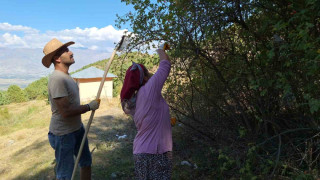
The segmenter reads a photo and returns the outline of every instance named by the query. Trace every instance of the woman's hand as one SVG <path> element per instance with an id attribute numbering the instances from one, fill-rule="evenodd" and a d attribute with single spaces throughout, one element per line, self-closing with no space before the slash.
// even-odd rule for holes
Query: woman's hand
<path id="1" fill-rule="evenodd" d="M 167 60 L 171 62 L 169 57 L 166 53 L 165 50 L 161 49 L 157 49 L 156 51 L 158 54 L 161 62 L 161 60 Z"/>

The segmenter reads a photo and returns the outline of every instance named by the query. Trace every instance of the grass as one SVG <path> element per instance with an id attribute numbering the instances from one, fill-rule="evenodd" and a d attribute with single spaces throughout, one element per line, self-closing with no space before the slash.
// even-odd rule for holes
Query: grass
<path id="1" fill-rule="evenodd" d="M 11 104 L 6 106 L 0 107 L 0 135 L 4 135 L 12 133 L 18 130 L 24 129 L 27 128 L 42 128 L 47 126 L 50 116 L 50 109 L 48 109 L 45 101 L 30 101 L 32 102 L 27 102 L 16 104 Z M 45 107 L 47 108 L 42 108 Z"/>
<path id="2" fill-rule="evenodd" d="M 44 101 L 32 101 L 30 102 L 0 106 L 0 173 L 0 179 L 13 180 L 54 180 L 54 151 L 50 146 L 47 137 L 51 111 L 50 106 Z M 115 179 L 133 179 L 134 175 L 134 168 L 132 152 L 133 140 L 136 133 L 136 129 L 133 120 L 124 115 L 121 110 L 119 101 L 115 99 L 111 100 L 103 99 L 99 110 L 97 110 L 88 135 L 90 148 L 93 157 L 92 178 L 96 180 Z M 173 127 L 174 155 L 173 179 L 212 179 L 214 174 L 213 170 L 213 154 L 206 145 L 202 143 L 201 138 L 196 137 L 182 126 L 177 125 Z M 85 127 L 91 113 L 87 113 L 82 116 Z M 181 165 L 181 161 L 186 161 L 191 162 L 192 166 Z M 125 139 L 118 139 L 118 136 L 127 135 Z"/>

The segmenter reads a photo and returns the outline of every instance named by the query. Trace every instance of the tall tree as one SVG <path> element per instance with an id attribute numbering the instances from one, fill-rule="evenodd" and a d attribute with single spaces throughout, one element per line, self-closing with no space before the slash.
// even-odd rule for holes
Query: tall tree
<path id="1" fill-rule="evenodd" d="M 122 0 L 133 5 L 136 10 L 118 18 L 118 24 L 120 28 L 122 23 L 128 22 L 132 23 L 134 43 L 130 45 L 135 46 L 158 40 L 168 41 L 173 47 L 172 55 L 175 59 L 171 86 L 175 91 L 170 93 L 174 97 L 173 109 L 201 124 L 196 114 L 202 114 L 201 109 L 207 111 L 207 118 L 211 119 L 212 113 L 221 116 L 233 117 L 233 124 L 243 126 L 254 134 L 267 133 L 271 130 L 268 125 L 285 126 L 289 125 L 275 120 L 284 114 L 298 111 L 302 114 L 307 113 L 312 120 L 307 123 L 314 123 L 318 121 L 319 103 L 317 94 L 314 90 L 319 88 L 317 83 L 311 83 L 310 80 L 316 82 L 319 77 L 317 62 L 319 55 L 316 50 L 319 45 L 319 4 L 316 0 L 302 1 L 223 1 L 201 0 L 190 1 L 184 0 L 155 1 L 145 0 Z M 174 94 L 183 88 L 182 94 Z M 201 103 L 195 102 L 201 99 Z"/>
<path id="2" fill-rule="evenodd" d="M 167 86 L 166 98 L 169 100 L 171 108 L 179 118 L 180 122 L 200 133 L 212 140 L 227 144 L 235 143 L 233 134 L 238 134 L 239 128 L 243 129 L 249 142 L 259 142 L 260 138 L 273 137 L 265 141 L 275 141 L 274 137 L 279 137 L 283 134 L 290 138 L 285 142 L 277 140 L 278 146 L 265 151 L 272 151 L 278 154 L 280 145 L 299 151 L 299 149 L 312 149 L 313 143 L 307 147 L 302 145 L 315 141 L 314 127 L 319 127 L 320 103 L 319 91 L 320 29 L 320 2 L 316 0 L 301 1 L 283 0 L 270 1 L 262 0 L 253 1 L 249 0 L 220 0 L 159 0 L 155 1 L 145 0 L 121 0 L 134 6 L 135 11 L 118 17 L 118 27 L 129 22 L 132 26 L 134 36 L 132 46 L 146 45 L 150 42 L 163 40 L 169 42 L 172 47 L 170 54 L 173 59 L 172 70 Z M 312 168 L 317 161 L 318 153 L 314 154 L 308 162 L 302 160 L 304 154 L 298 155 L 287 149 L 288 154 L 292 153 L 292 158 L 300 159 L 308 167 Z M 268 173 L 275 174 L 275 169 Z M 229 138 L 221 137 L 232 136 Z"/>

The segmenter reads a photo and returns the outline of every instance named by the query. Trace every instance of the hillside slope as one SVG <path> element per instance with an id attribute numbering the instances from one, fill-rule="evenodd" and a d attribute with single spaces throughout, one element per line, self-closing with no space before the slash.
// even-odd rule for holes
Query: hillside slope
<path id="1" fill-rule="evenodd" d="M 11 180 L 54 180 L 54 150 L 50 147 L 47 136 L 50 119 L 50 106 L 43 100 L 39 100 L 22 103 L 0 106 L 0 179 Z M 96 112 L 95 116 L 88 135 L 90 148 L 93 157 L 92 178 L 96 180 L 117 179 L 132 179 L 134 176 L 134 168 L 132 156 L 132 146 L 136 131 L 133 120 L 124 115 L 118 99 L 102 99 L 100 107 Z M 184 131 L 183 125 L 179 124 L 173 128 L 174 152 L 173 179 L 211 179 L 213 161 L 205 156 L 210 155 L 210 150 L 195 136 L 190 137 L 190 132 Z M 82 117 L 85 127 L 91 113 L 86 113 Z M 6 108 L 8 113 L 4 113 Z"/>

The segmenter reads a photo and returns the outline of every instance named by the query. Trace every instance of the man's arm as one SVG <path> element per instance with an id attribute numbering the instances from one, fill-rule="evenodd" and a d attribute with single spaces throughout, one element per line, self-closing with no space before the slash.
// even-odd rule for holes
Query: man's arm
<path id="1" fill-rule="evenodd" d="M 82 114 L 87 112 L 91 110 L 95 110 L 99 108 L 100 100 L 94 100 L 89 103 L 90 104 L 75 106 L 71 106 L 69 102 L 67 97 L 62 97 L 58 98 L 55 98 L 53 99 L 58 109 L 58 110 L 62 116 L 63 117 L 65 118 L 74 116 Z"/>

